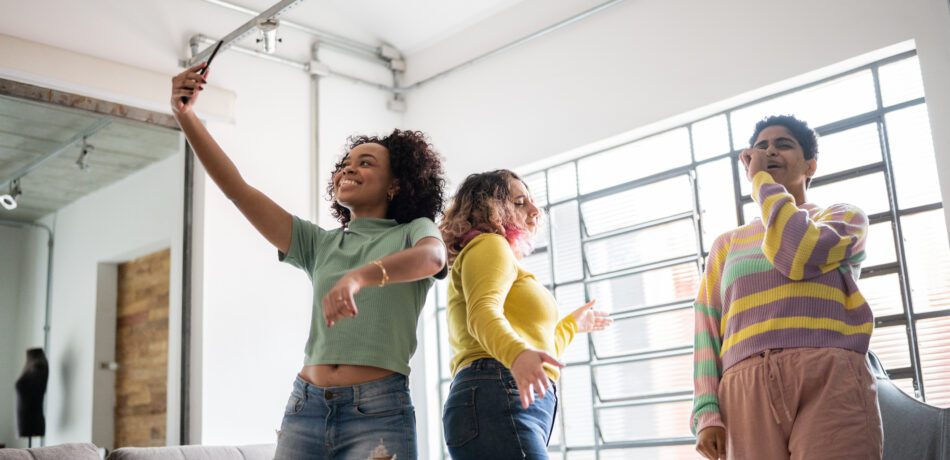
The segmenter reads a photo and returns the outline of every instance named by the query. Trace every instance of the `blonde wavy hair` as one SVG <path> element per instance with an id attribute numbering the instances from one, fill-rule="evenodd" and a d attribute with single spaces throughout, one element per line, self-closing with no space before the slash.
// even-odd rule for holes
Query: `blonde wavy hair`
<path id="1" fill-rule="evenodd" d="M 515 252 L 523 257 L 533 250 L 532 242 L 534 233 L 517 224 L 515 205 L 510 198 L 510 179 L 518 180 L 527 186 L 519 176 L 510 170 L 501 169 L 482 173 L 469 175 L 460 186 L 445 214 L 439 227 L 448 251 L 448 263 L 450 267 L 464 247 L 476 236 L 483 233 L 492 233 L 504 236 Z"/>

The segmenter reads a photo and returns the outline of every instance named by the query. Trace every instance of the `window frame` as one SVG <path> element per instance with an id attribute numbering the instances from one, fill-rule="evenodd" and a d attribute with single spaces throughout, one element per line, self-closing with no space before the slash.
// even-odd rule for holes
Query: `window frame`
<path id="1" fill-rule="evenodd" d="M 912 379 L 916 396 L 926 402 L 926 383 L 922 376 L 917 327 L 917 321 L 950 316 L 950 308 L 922 313 L 914 313 L 902 223 L 902 218 L 944 208 L 943 201 L 905 208 L 899 208 L 887 127 L 886 114 L 927 103 L 924 96 L 888 106 L 883 105 L 879 67 L 917 56 L 917 50 L 911 50 L 720 111 L 677 126 L 605 148 L 522 175 L 526 179 L 539 174 L 544 175 L 543 209 L 549 216 L 552 207 L 576 202 L 580 235 L 580 250 L 583 267 L 581 278 L 560 281 L 556 279 L 554 236 L 557 231 L 546 218 L 548 240 L 531 255 L 549 253 L 551 280 L 546 286 L 553 292 L 559 287 L 583 283 L 585 298 L 590 299 L 590 284 L 653 269 L 695 262 L 701 274 L 708 251 L 703 236 L 703 221 L 697 173 L 700 166 L 728 159 L 731 165 L 734 191 L 736 226 L 747 222 L 743 207 L 754 200 L 742 191 L 740 182 L 745 180 L 733 138 L 732 113 L 750 106 L 815 87 L 853 74 L 870 71 L 873 77 L 875 104 L 874 110 L 815 127 L 818 136 L 825 136 L 872 123 L 876 126 L 882 157 L 880 161 L 817 177 L 812 181 L 811 188 L 883 172 L 889 209 L 868 216 L 869 225 L 889 222 L 892 230 L 896 261 L 862 268 L 862 279 L 893 274 L 898 274 L 902 312 L 875 318 L 875 327 L 904 326 L 909 346 L 910 366 L 887 370 L 891 379 Z M 688 130 L 690 153 L 690 162 L 681 166 L 591 192 L 581 194 L 580 161 L 598 154 L 683 128 Z M 594 445 L 568 446 L 564 443 L 565 421 L 559 412 L 554 430 L 560 430 L 560 445 L 549 445 L 549 451 L 566 457 L 569 452 L 593 451 L 596 459 L 603 450 L 689 445 L 696 441 L 693 436 L 616 442 L 605 442 L 600 430 L 598 412 L 605 409 L 661 402 L 692 401 L 692 390 L 634 396 L 618 401 L 599 400 L 594 369 L 601 366 L 641 360 L 692 354 L 692 345 L 640 352 L 604 358 L 599 357 L 590 334 L 582 336 L 582 343 L 588 348 L 586 361 L 568 363 L 567 367 L 588 366 L 591 385 L 591 409 L 594 423 Z M 587 234 L 581 207 L 587 202 L 684 175 L 688 176 L 692 190 L 693 212 L 685 212 L 593 236 Z M 588 264 L 586 244 L 591 241 L 624 235 L 681 219 L 693 219 L 697 253 L 592 275 Z M 698 159 L 691 126 L 696 123 L 719 116 L 725 116 L 730 151 Z M 551 201 L 550 172 L 573 163 L 575 185 L 573 196 Z M 613 312 L 615 319 L 668 312 L 693 307 L 691 299 Z M 446 396 L 442 388 L 452 377 L 444 377 L 448 364 L 440 361 L 438 368 L 440 408 Z M 446 308 L 446 299 L 436 290 L 437 315 Z M 442 347 L 444 327 L 436 321 L 437 344 Z M 448 458 L 443 442 L 442 458 Z"/>

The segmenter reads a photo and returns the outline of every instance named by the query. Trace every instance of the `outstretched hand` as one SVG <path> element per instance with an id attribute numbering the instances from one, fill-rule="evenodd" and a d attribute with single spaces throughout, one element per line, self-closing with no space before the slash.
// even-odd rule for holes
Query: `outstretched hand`
<path id="1" fill-rule="evenodd" d="M 184 114 L 190 112 L 193 108 L 199 94 L 204 88 L 204 86 L 207 82 L 207 77 L 210 72 L 206 72 L 204 76 L 197 72 L 206 66 L 207 62 L 202 62 L 189 68 L 172 78 L 172 84 L 171 105 L 173 113 L 178 114 Z M 187 103 L 183 102 L 182 97 L 187 97 Z"/>
<path id="2" fill-rule="evenodd" d="M 571 314 L 577 323 L 579 332 L 587 332 L 602 331 L 613 324 L 613 320 L 609 317 L 609 313 L 602 311 L 594 310 L 592 306 L 596 303 L 596 299 L 591 301 L 575 310 Z"/>

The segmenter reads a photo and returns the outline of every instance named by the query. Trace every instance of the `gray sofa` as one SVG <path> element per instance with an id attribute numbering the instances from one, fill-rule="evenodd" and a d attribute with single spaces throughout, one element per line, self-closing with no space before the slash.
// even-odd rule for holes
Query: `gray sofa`
<path id="1" fill-rule="evenodd" d="M 904 393 L 890 380 L 879 359 L 873 353 L 869 353 L 869 360 L 878 384 L 878 401 L 880 406 L 884 437 L 884 460 L 950 460 L 950 409 L 943 409 L 920 402 Z"/>
<path id="2" fill-rule="evenodd" d="M 119 448 L 108 455 L 107 460 L 274 460 L 276 444 L 267 445 L 233 446 L 185 446 L 141 448 Z"/>
<path id="3" fill-rule="evenodd" d="M 64 444 L 59 446 L 24 449 L 14 449 L 12 448 L 0 449 L 0 460 L 79 460 L 96 460 L 100 459 L 97 447 L 92 444 Z"/>
<path id="4" fill-rule="evenodd" d="M 184 446 L 137 448 L 119 448 L 108 455 L 107 460 L 273 460 L 275 452 L 276 444 L 267 445 L 233 446 Z M 98 450 L 94 444 L 65 444 L 58 446 L 28 449 L 0 449 L 0 460 L 100 460 Z"/>

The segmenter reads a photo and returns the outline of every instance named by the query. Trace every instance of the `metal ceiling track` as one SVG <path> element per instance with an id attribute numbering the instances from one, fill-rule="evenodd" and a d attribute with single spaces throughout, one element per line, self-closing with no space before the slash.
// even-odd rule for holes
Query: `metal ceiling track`
<path id="1" fill-rule="evenodd" d="M 94 123 L 65 142 L 52 151 L 41 156 L 27 165 L 11 174 L 7 177 L 0 180 L 0 190 L 3 190 L 13 181 L 21 178 L 50 160 L 55 158 L 69 150 L 75 144 L 81 141 L 85 138 L 92 136 L 112 123 L 112 118 L 100 118 Z"/>
<path id="2" fill-rule="evenodd" d="M 396 88 L 344 73 L 334 71 L 321 65 L 318 61 L 301 62 L 265 53 L 261 51 L 237 45 L 232 45 L 230 49 L 234 51 L 284 65 L 313 74 L 318 74 L 325 73 L 325 76 L 333 76 L 342 78 L 357 83 L 376 88 L 381 90 L 393 92 Z M 214 45 L 218 40 L 201 34 L 192 37 L 191 42 L 192 46 L 196 46 L 201 43 Z"/>
<path id="3" fill-rule="evenodd" d="M 230 47 L 235 42 L 243 38 L 257 29 L 260 22 L 267 19 L 273 19 L 279 17 L 281 14 L 300 3 L 303 0 L 281 0 L 270 8 L 260 13 L 252 19 L 222 38 L 223 43 L 220 52 Z M 182 62 L 183 67 L 190 67 L 204 60 L 211 54 L 213 47 L 210 46 L 188 59 Z"/>
<path id="4" fill-rule="evenodd" d="M 302 31 L 316 37 L 323 45 L 383 64 L 388 64 L 387 60 L 381 57 L 381 47 L 361 42 L 329 32 L 324 31 L 287 20 L 282 20 L 280 25 Z M 203 0 L 209 3 L 249 15 L 260 17 L 261 14 L 251 9 L 244 7 L 222 0 Z"/>

